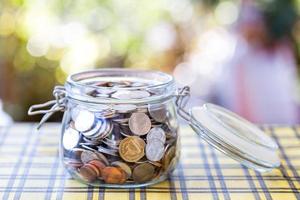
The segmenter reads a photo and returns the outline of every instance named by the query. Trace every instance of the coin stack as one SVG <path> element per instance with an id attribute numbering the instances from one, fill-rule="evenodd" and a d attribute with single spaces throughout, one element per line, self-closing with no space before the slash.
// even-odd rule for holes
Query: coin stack
<path id="1" fill-rule="evenodd" d="M 97 82 L 91 84 L 100 88 L 92 91 L 88 94 L 97 98 L 111 98 L 123 100 L 128 100 L 129 103 L 107 105 L 101 104 L 91 107 L 76 104 L 70 107 L 68 111 L 69 115 L 67 118 L 68 122 L 62 137 L 62 143 L 64 150 L 64 162 L 68 169 L 78 174 L 79 177 L 88 182 L 101 181 L 108 184 L 143 183 L 159 178 L 163 174 L 167 174 L 175 165 L 177 158 L 176 150 L 177 138 L 177 127 L 172 122 L 176 121 L 175 114 L 172 109 L 172 101 L 161 102 L 154 104 L 130 104 L 130 99 L 141 99 L 149 97 L 154 94 L 145 90 L 121 90 L 125 88 L 143 87 L 145 83 L 125 81 L 121 82 Z"/>

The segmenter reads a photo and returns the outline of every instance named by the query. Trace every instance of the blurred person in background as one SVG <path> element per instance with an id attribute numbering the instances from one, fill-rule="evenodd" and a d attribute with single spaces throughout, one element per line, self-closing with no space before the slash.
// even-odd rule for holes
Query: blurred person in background
<path id="1" fill-rule="evenodd" d="M 283 1 L 279 0 L 275 0 L 264 7 L 251 0 L 246 0 L 241 2 L 241 10 L 235 27 L 235 33 L 237 37 L 235 52 L 232 57 L 227 63 L 223 65 L 215 90 L 218 103 L 234 111 L 253 122 L 260 123 L 278 123 L 291 124 L 299 122 L 299 115 L 297 105 L 295 101 L 297 77 L 297 58 L 296 45 L 293 41 L 291 34 L 294 23 L 297 17 L 296 11 L 292 0 Z"/>

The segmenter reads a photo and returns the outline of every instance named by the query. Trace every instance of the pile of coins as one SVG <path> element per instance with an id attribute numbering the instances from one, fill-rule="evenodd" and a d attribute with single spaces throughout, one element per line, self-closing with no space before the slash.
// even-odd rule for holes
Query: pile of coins
<path id="1" fill-rule="evenodd" d="M 90 183 L 98 181 L 110 184 L 143 183 L 154 180 L 164 174 L 168 173 L 173 169 L 178 157 L 176 152 L 177 138 L 177 128 L 176 119 L 173 102 L 169 101 L 152 104 L 137 105 L 128 103 L 108 105 L 100 104 L 94 107 L 75 104 L 69 107 L 67 119 L 62 139 L 62 143 L 64 150 L 64 162 L 68 169 L 75 173 L 82 179 Z M 146 83 L 128 82 L 108 82 L 92 83 L 101 87 L 88 94 L 97 98 L 115 98 L 125 100 L 146 98 L 154 94 L 144 90 L 120 90 L 117 88 L 129 88 L 142 86 Z M 102 88 L 104 87 L 110 88 L 109 92 Z"/>

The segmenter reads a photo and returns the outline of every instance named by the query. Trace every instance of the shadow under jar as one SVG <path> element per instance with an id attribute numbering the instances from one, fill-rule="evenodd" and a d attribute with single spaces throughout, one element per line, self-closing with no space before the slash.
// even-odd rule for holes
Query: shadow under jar
<path id="1" fill-rule="evenodd" d="M 102 70 L 85 72 L 71 75 L 66 82 L 66 109 L 64 114 L 60 147 L 61 156 L 64 165 L 73 177 L 85 183 L 96 186 L 123 187 L 141 186 L 155 183 L 166 179 L 167 175 L 173 170 L 179 157 L 178 136 L 178 125 L 173 96 L 177 90 L 172 77 L 166 74 L 158 72 L 125 70 Z"/>
<path id="2" fill-rule="evenodd" d="M 29 107 L 28 115 L 45 114 L 40 123 L 38 128 L 54 113 L 58 111 L 64 111 L 60 141 L 60 155 L 64 166 L 74 178 L 89 185 L 105 187 L 125 188 L 140 187 L 156 183 L 165 180 L 175 167 L 179 158 L 180 151 L 177 113 L 183 118 L 200 137 L 216 149 L 246 166 L 260 172 L 269 171 L 280 165 L 280 160 L 276 153 L 278 145 L 260 129 L 251 123 L 232 112 L 214 104 L 207 103 L 201 106 L 192 107 L 187 112 L 185 108 L 189 95 L 189 86 L 177 89 L 172 76 L 158 71 L 148 71 L 124 69 L 100 69 L 73 74 L 69 76 L 64 86 L 56 86 L 53 93 L 55 100 Z M 49 110 L 41 109 L 50 106 Z"/>

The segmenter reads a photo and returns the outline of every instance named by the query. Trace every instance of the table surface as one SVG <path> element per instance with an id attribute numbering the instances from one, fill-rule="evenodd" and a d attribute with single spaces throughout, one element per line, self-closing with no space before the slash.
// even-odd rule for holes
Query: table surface
<path id="1" fill-rule="evenodd" d="M 289 127 L 277 126 L 262 126 L 263 130 L 277 141 L 279 145 L 279 154 L 282 160 L 282 166 L 267 173 L 262 174 L 246 168 L 212 148 L 194 134 L 192 130 L 186 126 L 181 128 L 181 136 L 182 152 L 179 165 L 167 181 L 148 187 L 136 189 L 109 189 L 87 186 L 73 180 L 61 166 L 58 154 L 58 148 L 60 125 L 56 123 L 47 123 L 38 133 L 35 129 L 36 124 L 26 123 L 18 123 L 11 126 L 0 128 L 0 198 L 7 199 L 108 199 L 157 199 L 165 200 L 170 199 L 186 200 L 191 199 L 264 199 L 300 199 L 300 126 Z"/>

